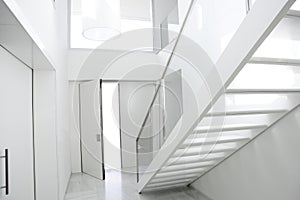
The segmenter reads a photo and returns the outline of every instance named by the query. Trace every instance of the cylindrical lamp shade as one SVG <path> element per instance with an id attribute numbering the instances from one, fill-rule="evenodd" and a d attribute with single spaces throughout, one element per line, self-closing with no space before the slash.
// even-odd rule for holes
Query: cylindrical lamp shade
<path id="1" fill-rule="evenodd" d="M 83 31 L 82 33 L 84 37 L 90 40 L 100 41 L 104 41 L 116 36 L 117 36 L 121 33 L 120 28 L 121 27 L 120 20 L 120 0 L 82 0 L 82 25 Z"/>

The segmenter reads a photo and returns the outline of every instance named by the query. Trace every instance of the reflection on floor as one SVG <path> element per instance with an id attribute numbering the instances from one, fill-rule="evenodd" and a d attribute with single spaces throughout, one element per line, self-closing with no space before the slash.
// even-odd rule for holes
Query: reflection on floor
<path id="1" fill-rule="evenodd" d="M 152 192 L 146 192 L 142 194 L 138 194 L 136 190 L 136 178 L 135 174 L 129 173 L 122 173 L 112 170 L 111 170 L 106 173 L 106 177 L 107 177 L 105 181 L 101 181 L 85 174 L 73 174 L 70 181 L 65 198 L 65 200 L 209 200 L 202 196 L 201 193 L 194 189 L 186 187 L 182 188 L 175 188 L 171 190 L 158 191 Z"/>

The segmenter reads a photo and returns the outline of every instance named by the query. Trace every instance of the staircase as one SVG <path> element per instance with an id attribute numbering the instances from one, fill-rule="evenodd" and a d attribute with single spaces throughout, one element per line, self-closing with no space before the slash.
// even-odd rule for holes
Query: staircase
<path id="1" fill-rule="evenodd" d="M 145 173 L 141 175 L 138 184 L 138 192 L 178 187 L 187 186 L 214 168 L 276 123 L 290 112 L 299 106 L 300 100 L 300 52 L 297 56 L 296 42 L 289 39 L 299 40 L 300 15 L 298 11 L 290 8 L 295 1 L 281 0 L 272 1 L 271 11 L 264 13 L 262 8 L 268 8 L 269 1 L 257 0 L 257 3 L 249 13 L 217 63 L 224 75 L 224 88 L 218 88 L 211 101 L 200 114 L 198 121 L 192 129 L 172 140 L 168 138 L 164 145 L 155 156 Z M 246 38 L 245 34 L 249 29 L 248 24 L 255 23 L 262 23 L 255 28 L 261 31 L 248 37 L 253 38 L 249 44 L 245 44 L 245 50 L 236 57 L 239 62 L 234 62 L 235 55 L 229 53 L 242 38 Z M 225 73 L 226 65 L 233 68 Z"/>

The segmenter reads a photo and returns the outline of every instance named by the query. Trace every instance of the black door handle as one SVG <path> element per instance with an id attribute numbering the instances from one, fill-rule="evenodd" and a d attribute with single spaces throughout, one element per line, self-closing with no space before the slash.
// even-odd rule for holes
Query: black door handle
<path id="1" fill-rule="evenodd" d="M 8 195 L 9 193 L 9 170 L 8 161 L 9 163 L 8 158 L 8 149 L 5 149 L 5 155 L 0 157 L 0 158 L 4 159 L 5 163 L 5 186 L 0 187 L 0 189 L 5 189 L 5 195 Z"/>

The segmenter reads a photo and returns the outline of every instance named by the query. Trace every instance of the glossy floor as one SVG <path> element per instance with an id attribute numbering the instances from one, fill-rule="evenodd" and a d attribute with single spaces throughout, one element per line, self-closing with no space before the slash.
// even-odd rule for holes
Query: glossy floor
<path id="1" fill-rule="evenodd" d="M 210 200 L 203 196 L 200 192 L 192 188 L 186 187 L 180 188 L 176 188 L 168 190 L 151 192 L 146 192 L 142 194 L 138 194 L 136 190 L 136 178 L 135 174 L 129 173 L 122 173 L 112 170 L 111 170 L 106 173 L 106 181 L 101 181 L 85 174 L 73 174 L 70 181 L 65 198 L 65 200 Z"/>

